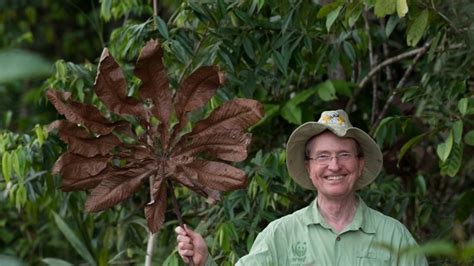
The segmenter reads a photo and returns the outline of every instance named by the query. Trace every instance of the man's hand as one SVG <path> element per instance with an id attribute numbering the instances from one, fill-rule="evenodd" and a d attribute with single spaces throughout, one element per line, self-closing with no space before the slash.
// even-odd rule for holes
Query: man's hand
<path id="1" fill-rule="evenodd" d="M 194 265 L 199 266 L 204 265 L 209 255 L 207 245 L 201 235 L 191 230 L 184 224 L 184 228 L 180 226 L 176 227 L 175 231 L 177 235 L 178 251 L 180 255 L 186 264 L 189 264 L 191 257 Z"/>

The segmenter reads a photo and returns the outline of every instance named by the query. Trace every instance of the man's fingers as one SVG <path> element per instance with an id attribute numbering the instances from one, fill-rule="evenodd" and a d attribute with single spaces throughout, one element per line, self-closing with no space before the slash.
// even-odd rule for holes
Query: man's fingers
<path id="1" fill-rule="evenodd" d="M 185 251 L 190 250 L 194 251 L 194 248 L 192 244 L 184 243 L 185 242 L 180 242 L 178 245 L 179 250 Z"/>
<path id="2" fill-rule="evenodd" d="M 178 235 L 177 238 L 178 243 L 190 243 L 192 242 L 191 238 L 185 235 Z"/>

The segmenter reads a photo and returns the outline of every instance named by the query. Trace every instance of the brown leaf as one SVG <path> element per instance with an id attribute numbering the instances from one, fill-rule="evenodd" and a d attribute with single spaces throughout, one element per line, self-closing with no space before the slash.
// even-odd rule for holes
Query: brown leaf
<path id="1" fill-rule="evenodd" d="M 84 125 L 92 131 L 97 133 L 106 135 L 112 132 L 117 125 L 117 123 L 113 123 L 107 120 L 100 112 L 97 108 L 91 105 L 84 104 L 70 100 L 70 92 L 62 92 L 49 89 L 46 93 L 49 100 L 55 107 L 59 113 L 64 115 L 66 119 L 73 123 L 78 124 Z"/>
<path id="2" fill-rule="evenodd" d="M 85 157 L 68 152 L 61 155 L 56 162 L 52 170 L 52 174 L 60 173 L 63 178 L 81 179 L 96 175 L 106 168 L 107 163 L 110 159 L 110 156 L 105 156 Z"/>
<path id="3" fill-rule="evenodd" d="M 141 121 L 147 121 L 147 117 L 142 103 L 132 98 L 127 96 L 127 84 L 119 65 L 109 53 L 107 48 L 104 48 L 100 61 L 94 87 L 94 89 L 97 95 L 110 111 L 114 113 L 123 115 L 128 114 L 138 117 Z"/>
<path id="4" fill-rule="evenodd" d="M 182 167 L 185 172 L 193 179 L 193 175 L 198 177 L 197 178 L 200 182 L 207 187 L 221 191 L 228 191 L 237 189 L 245 187 L 246 183 L 246 176 L 245 172 L 241 170 L 230 165 L 224 163 L 211 161 L 201 160 L 195 160 L 189 164 Z"/>
<path id="5" fill-rule="evenodd" d="M 88 176 L 80 178 L 77 176 L 73 176 L 63 177 L 61 184 L 61 190 L 65 192 L 72 191 L 82 190 L 86 190 L 94 188 L 101 183 L 102 180 L 110 176 L 112 167 L 108 166 L 98 174 L 93 176 Z"/>
<path id="6" fill-rule="evenodd" d="M 146 45 L 141 52 L 134 71 L 135 75 L 141 79 L 142 83 L 140 90 L 140 94 L 143 100 L 149 99 L 153 102 L 152 112 L 162 123 L 166 125 L 165 128 L 167 128 L 169 119 L 172 109 L 172 92 L 169 86 L 168 78 L 162 61 L 163 53 L 159 43 L 157 40 L 151 40 Z"/>
<path id="7" fill-rule="evenodd" d="M 197 173 L 193 169 L 189 168 L 177 167 L 175 173 L 172 177 L 172 179 L 181 184 L 187 187 L 199 195 L 205 198 L 212 204 L 216 202 L 221 200 L 221 196 L 219 191 L 207 187 L 198 180 Z M 194 176 L 191 178 L 189 177 Z"/>
<path id="8" fill-rule="evenodd" d="M 150 169 L 147 167 L 123 169 L 117 171 L 113 174 L 103 180 L 92 192 L 88 198 L 85 206 L 87 211 L 92 212 L 97 212 L 113 206 L 133 195 L 139 187 L 143 181 L 145 179 L 155 171 L 155 169 Z"/>
<path id="9" fill-rule="evenodd" d="M 76 125 L 65 120 L 59 122 L 59 135 L 61 139 L 69 145 L 68 149 L 70 152 L 88 157 L 92 157 L 99 154 L 104 156 L 109 153 L 112 149 L 121 144 L 121 142 L 116 136 L 112 134 L 102 135 L 96 137 L 84 128 Z"/>
<path id="10" fill-rule="evenodd" d="M 260 120 L 263 116 L 263 106 L 257 101 L 249 99 L 234 99 L 226 102 L 221 106 L 215 109 L 209 116 L 209 117 L 196 123 L 192 131 L 186 136 L 190 137 L 198 135 L 202 135 L 209 134 L 213 132 L 219 132 L 231 130 L 239 130 L 243 131 Z"/>
<path id="11" fill-rule="evenodd" d="M 157 179 L 153 186 L 153 194 L 154 200 L 152 204 L 145 207 L 145 216 L 147 220 L 148 227 L 152 233 L 156 233 L 161 227 L 164 222 L 165 218 L 165 214 L 167 205 L 167 189 L 166 182 L 162 179 Z"/>
<path id="12" fill-rule="evenodd" d="M 176 115 L 181 126 L 187 122 L 186 115 L 189 112 L 204 106 L 211 98 L 215 93 L 217 89 L 221 86 L 221 81 L 217 67 L 211 66 L 205 66 L 198 69 L 182 82 L 181 87 L 177 92 L 175 102 Z"/>
<path id="13" fill-rule="evenodd" d="M 203 152 L 223 160 L 236 162 L 245 160 L 247 157 L 247 147 L 250 142 L 251 134 L 233 130 L 234 131 L 227 131 L 212 133 L 205 135 L 198 135 L 193 138 L 182 138 L 181 142 L 175 146 L 176 151 L 171 158 L 183 156 L 194 156 L 199 153 Z"/>

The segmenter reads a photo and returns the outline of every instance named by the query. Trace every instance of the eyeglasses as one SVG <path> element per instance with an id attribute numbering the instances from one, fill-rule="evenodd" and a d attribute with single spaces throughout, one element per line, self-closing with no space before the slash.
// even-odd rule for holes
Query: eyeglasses
<path id="1" fill-rule="evenodd" d="M 344 163 L 349 162 L 353 160 L 359 156 L 355 154 L 348 152 L 341 152 L 334 155 L 328 154 L 329 153 L 324 153 L 317 155 L 314 158 L 308 157 L 307 160 L 312 160 L 321 165 L 328 165 L 331 161 L 335 157 L 339 163 Z"/>

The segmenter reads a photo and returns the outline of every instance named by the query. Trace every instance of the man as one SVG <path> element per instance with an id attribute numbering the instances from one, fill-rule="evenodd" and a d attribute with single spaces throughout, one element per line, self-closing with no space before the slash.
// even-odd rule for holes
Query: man
<path id="1" fill-rule="evenodd" d="M 403 224 L 396 220 L 370 208 L 357 196 L 356 191 L 370 184 L 381 171 L 383 158 L 380 149 L 370 136 L 361 130 L 352 126 L 346 113 L 341 110 L 323 112 L 318 122 L 307 122 L 296 129 L 291 135 L 287 144 L 287 168 L 294 181 L 304 188 L 317 190 L 318 194 L 316 198 L 309 206 L 270 223 L 257 237 L 249 253 L 238 261 L 236 265 L 420 265 L 428 265 L 424 256 L 407 254 L 406 250 L 411 246 L 415 246 L 416 242 Z M 216 265 L 208 253 L 207 245 L 200 235 L 187 228 L 176 227 L 178 250 L 184 261 L 188 263 L 191 258 L 195 265 Z"/>

